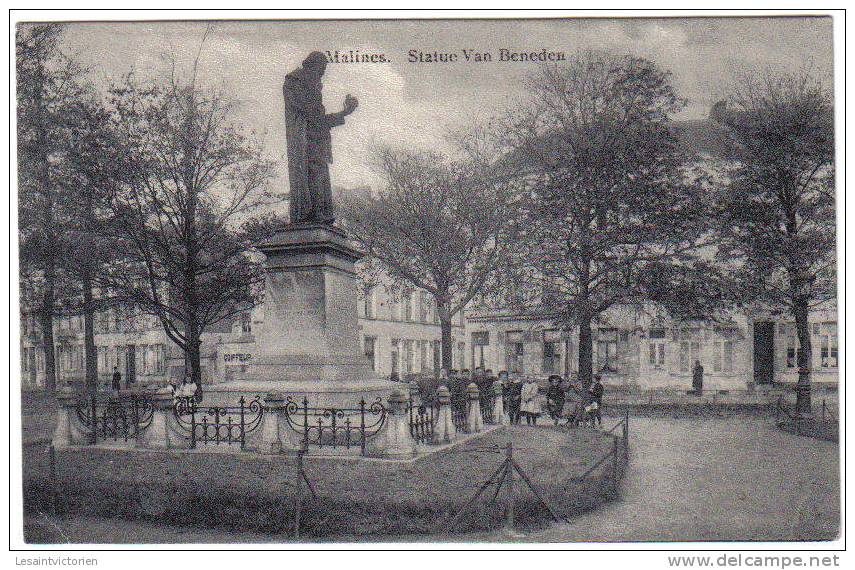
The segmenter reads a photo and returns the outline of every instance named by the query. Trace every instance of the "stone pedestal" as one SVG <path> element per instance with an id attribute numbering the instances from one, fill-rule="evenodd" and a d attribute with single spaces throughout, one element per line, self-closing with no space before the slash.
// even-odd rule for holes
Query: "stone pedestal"
<path id="1" fill-rule="evenodd" d="M 454 441 L 456 437 L 456 430 L 453 423 L 452 414 L 450 403 L 450 393 L 447 387 L 443 385 L 436 390 L 436 396 L 439 408 L 435 422 L 433 435 L 434 439 L 434 443 L 446 443 Z"/>
<path id="2" fill-rule="evenodd" d="M 169 423 L 173 408 L 173 396 L 169 387 L 154 389 L 150 395 L 153 407 L 152 417 L 150 425 L 144 430 L 140 434 L 137 441 L 139 447 L 150 449 L 166 449 L 172 447 L 170 444 L 170 432 Z"/>
<path id="3" fill-rule="evenodd" d="M 375 377 L 363 353 L 357 318 L 358 278 L 353 265 L 362 255 L 351 247 L 344 232 L 334 226 L 322 224 L 296 224 L 286 226 L 272 238 L 257 246 L 266 255 L 265 310 L 264 325 L 259 335 L 247 379 L 225 383 L 217 388 L 230 391 L 251 392 L 278 391 L 300 401 L 305 396 L 311 406 L 355 407 L 362 398 L 369 403 L 379 398 L 386 399 L 397 384 Z"/>
<path id="4" fill-rule="evenodd" d="M 266 288 L 264 324 L 250 368 L 252 377 L 257 380 L 288 381 L 364 381 L 370 378 L 370 372 L 359 341 L 357 318 L 358 285 L 354 265 L 361 255 L 349 246 L 345 233 L 331 225 L 289 225 L 257 248 L 266 255 Z"/>
<path id="5" fill-rule="evenodd" d="M 415 457 L 416 443 L 410 433 L 407 412 L 409 396 L 396 389 L 389 397 L 388 402 L 386 424 L 381 432 L 373 439 L 369 441 L 368 447 L 369 455 L 377 455 L 392 459 L 405 459 Z"/>
<path id="6" fill-rule="evenodd" d="M 58 391 L 57 396 L 58 409 L 57 412 L 57 423 L 53 438 L 53 444 L 55 449 L 62 449 L 74 445 L 79 445 L 87 443 L 82 437 L 79 429 L 75 429 L 75 423 L 78 420 L 74 417 L 76 412 L 77 397 L 73 389 L 69 387 L 63 387 Z"/>
<path id="7" fill-rule="evenodd" d="M 285 396 L 278 392 L 268 392 L 264 399 L 264 413 L 262 417 L 261 434 L 261 441 L 259 451 L 266 454 L 276 454 L 282 452 L 282 445 L 280 431 L 281 416 L 285 405 Z"/>

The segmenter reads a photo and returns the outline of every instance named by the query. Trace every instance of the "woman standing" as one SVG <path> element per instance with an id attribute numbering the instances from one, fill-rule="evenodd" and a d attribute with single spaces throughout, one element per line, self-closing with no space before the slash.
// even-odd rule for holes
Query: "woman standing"
<path id="1" fill-rule="evenodd" d="M 521 400 L 520 415 L 525 415 L 527 423 L 527 425 L 536 425 L 537 418 L 539 414 L 536 402 L 538 391 L 538 385 L 533 379 L 528 378 L 522 387 L 521 394 Z"/>

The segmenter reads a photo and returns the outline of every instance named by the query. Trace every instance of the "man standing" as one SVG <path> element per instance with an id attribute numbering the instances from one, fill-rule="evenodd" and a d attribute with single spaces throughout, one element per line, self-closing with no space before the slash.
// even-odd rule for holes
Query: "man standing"
<path id="1" fill-rule="evenodd" d="M 321 80 L 327 65 L 327 58 L 323 53 L 315 51 L 309 54 L 302 62 L 302 67 L 293 71 L 286 76 L 283 85 L 283 94 L 285 102 L 287 151 L 288 157 L 290 193 L 290 223 L 316 222 L 333 223 L 331 186 L 328 165 L 332 160 L 330 128 L 344 124 L 344 118 L 357 108 L 358 102 L 354 96 L 346 95 L 342 112 L 327 114 L 322 101 L 322 85 Z"/>
<path id="2" fill-rule="evenodd" d="M 698 396 L 702 395 L 703 385 L 703 378 L 704 370 L 699 360 L 696 360 L 693 369 L 693 378 L 692 382 L 694 394 Z"/>
<path id="3" fill-rule="evenodd" d="M 594 378 L 594 382 L 590 390 L 591 399 L 589 415 L 593 427 L 599 423 L 599 426 L 602 427 L 602 417 L 601 413 L 602 405 L 602 400 L 604 393 L 604 387 L 601 381 L 601 374 L 596 374 Z"/>
<path id="4" fill-rule="evenodd" d="M 112 377 L 112 390 L 117 391 L 121 390 L 121 374 L 116 366 L 114 366 Z"/>

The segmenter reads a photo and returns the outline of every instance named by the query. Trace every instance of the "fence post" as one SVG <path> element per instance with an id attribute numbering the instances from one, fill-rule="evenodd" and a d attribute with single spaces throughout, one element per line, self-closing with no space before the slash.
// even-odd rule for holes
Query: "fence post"
<path id="1" fill-rule="evenodd" d="M 629 413 L 628 408 L 625 412 L 623 431 L 624 439 L 624 455 L 625 461 L 628 460 L 629 454 Z"/>
<path id="2" fill-rule="evenodd" d="M 67 386 L 60 389 L 57 394 L 58 411 L 57 418 L 57 423 L 53 437 L 53 445 L 57 448 L 62 449 L 79 442 L 85 442 L 78 436 L 74 436 L 80 432 L 73 427 L 74 417 L 76 415 L 77 397 L 73 390 Z"/>
<path id="3" fill-rule="evenodd" d="M 295 510 L 294 523 L 295 521 L 294 535 L 295 539 L 300 539 L 300 534 L 301 515 L 302 507 L 302 489 L 303 467 L 303 455 L 305 451 L 304 449 L 297 450 L 296 488 L 295 499 Z"/>
<path id="4" fill-rule="evenodd" d="M 450 402 L 450 393 L 448 389 L 445 385 L 440 385 L 436 392 L 436 397 L 439 408 L 434 429 L 434 443 L 453 442 L 456 436 L 456 430 L 453 423 Z"/>
<path id="5" fill-rule="evenodd" d="M 369 450 L 370 455 L 378 454 L 384 457 L 402 459 L 415 457 L 416 441 L 410 431 L 409 415 L 411 406 L 408 405 L 409 401 L 408 395 L 401 391 L 396 389 L 387 397 L 387 402 L 385 423 L 378 434 L 370 441 Z"/>
<path id="6" fill-rule="evenodd" d="M 265 394 L 263 405 L 263 412 L 261 430 L 261 437 L 260 452 L 266 454 L 276 454 L 281 452 L 283 445 L 280 436 L 280 415 L 284 407 L 285 396 L 280 392 L 269 392 Z"/>
<path id="7" fill-rule="evenodd" d="M 618 437 L 615 436 L 613 440 L 613 448 L 612 455 L 613 459 L 612 464 L 612 478 L 613 488 L 615 492 L 617 492 L 618 486 L 619 472 L 619 468 L 618 464 L 619 460 Z"/>
<path id="8" fill-rule="evenodd" d="M 56 473 L 56 463 L 55 448 L 53 443 L 51 443 L 48 448 L 49 462 L 49 473 L 51 493 L 51 504 L 52 514 L 56 515 L 58 510 L 57 507 L 57 503 L 58 485 Z"/>
<path id="9" fill-rule="evenodd" d="M 98 423 L 97 418 L 97 392 L 93 392 L 91 395 L 90 404 L 90 409 L 92 420 L 92 431 L 90 439 L 90 444 L 95 445 L 97 442 L 97 427 Z"/>
<path id="10" fill-rule="evenodd" d="M 483 420 L 480 407 L 480 392 L 476 384 L 473 382 L 466 387 L 467 403 L 468 408 L 466 421 L 467 423 L 467 431 L 472 434 L 483 430 Z"/>
<path id="11" fill-rule="evenodd" d="M 154 390 L 151 395 L 152 409 L 152 416 L 151 423 L 147 429 L 141 432 L 137 440 L 139 446 L 152 449 L 165 449 L 170 447 L 169 436 L 168 417 L 171 413 L 174 405 L 173 397 L 170 388 L 167 387 Z"/>
<path id="12" fill-rule="evenodd" d="M 505 527 L 508 531 L 512 531 L 514 527 L 514 521 L 515 483 L 515 479 L 513 457 L 513 446 L 510 432 L 506 450 L 506 458 L 507 498 L 506 521 Z"/>

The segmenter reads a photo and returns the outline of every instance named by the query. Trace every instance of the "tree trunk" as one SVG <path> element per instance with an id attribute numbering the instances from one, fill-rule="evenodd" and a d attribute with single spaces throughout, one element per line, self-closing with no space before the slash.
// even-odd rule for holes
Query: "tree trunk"
<path id="1" fill-rule="evenodd" d="M 41 305 L 39 308 L 39 322 L 42 333 L 42 342 L 44 350 L 45 372 L 45 392 L 50 395 L 55 395 L 57 386 L 56 363 L 54 338 L 53 329 L 54 300 L 53 271 L 46 272 L 46 280 L 45 289 Z"/>
<path id="2" fill-rule="evenodd" d="M 441 335 L 441 340 L 442 368 L 450 371 L 453 367 L 453 362 L 452 353 L 453 349 L 452 328 L 452 322 L 450 317 L 444 317 L 446 318 L 440 317 Z"/>
<path id="3" fill-rule="evenodd" d="M 94 323 L 95 315 L 92 290 L 92 280 L 87 268 L 82 275 L 83 299 L 84 325 L 84 338 L 86 385 L 88 390 L 93 393 L 97 391 L 98 378 L 97 363 L 97 350 L 94 337 Z"/>
<path id="4" fill-rule="evenodd" d="M 808 299 L 803 295 L 798 295 L 793 304 L 793 310 L 799 343 L 799 350 L 797 354 L 797 362 L 799 369 L 799 374 L 796 389 L 797 398 L 796 403 L 796 411 L 799 417 L 808 417 L 812 414 L 811 395 L 811 380 L 812 354 L 811 337 L 808 320 Z"/>
<path id="5" fill-rule="evenodd" d="M 583 315 L 579 320 L 578 374 L 584 390 L 589 390 L 592 383 L 593 371 L 593 340 L 591 324 L 592 318 L 588 315 Z"/>

